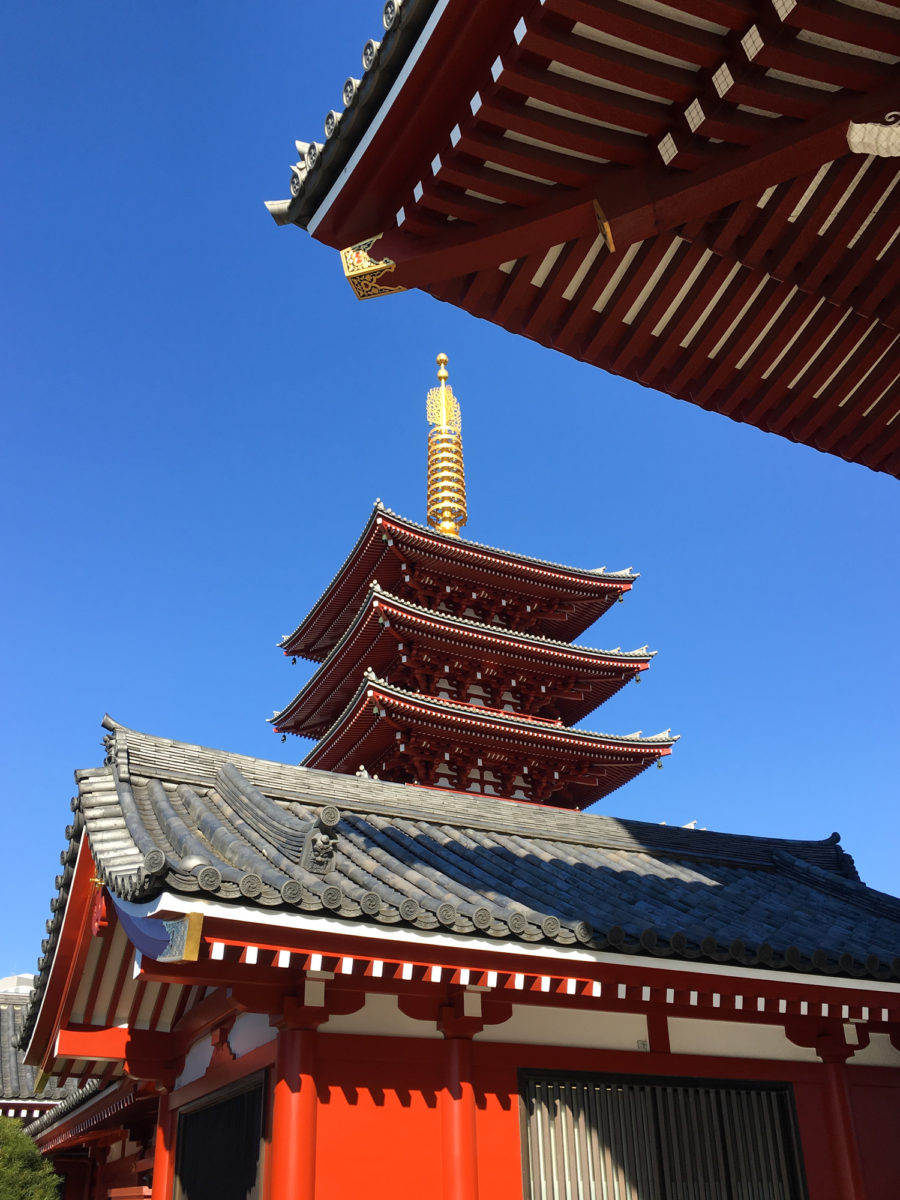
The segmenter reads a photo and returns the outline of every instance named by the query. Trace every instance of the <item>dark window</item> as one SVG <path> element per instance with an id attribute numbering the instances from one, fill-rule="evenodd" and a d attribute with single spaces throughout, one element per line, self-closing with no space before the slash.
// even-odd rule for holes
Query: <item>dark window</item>
<path id="1" fill-rule="evenodd" d="M 263 1090 L 261 1083 L 224 1097 L 221 1092 L 212 1102 L 180 1114 L 177 1135 L 175 1200 L 259 1200 L 261 1193 L 261 1159 Z"/>
<path id="2" fill-rule="evenodd" d="M 799 1149 L 792 1093 L 788 1085 L 761 1083 L 733 1084 L 714 1081 L 653 1079 L 631 1076 L 551 1075 L 522 1072 L 524 1188 L 526 1200 L 805 1200 L 806 1192 Z"/>

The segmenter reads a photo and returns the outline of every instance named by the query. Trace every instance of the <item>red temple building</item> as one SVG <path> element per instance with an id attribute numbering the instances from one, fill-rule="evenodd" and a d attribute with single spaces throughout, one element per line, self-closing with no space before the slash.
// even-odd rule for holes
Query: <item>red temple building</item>
<path id="1" fill-rule="evenodd" d="M 678 828 L 579 812 L 669 752 L 674 738 L 590 734 L 573 726 L 649 666 L 649 651 L 592 650 L 573 641 L 632 587 L 635 575 L 569 568 L 469 543 L 458 536 L 466 516 L 458 408 L 444 378 L 431 397 L 429 529 L 377 506 L 337 576 L 281 649 L 322 664 L 274 725 L 317 741 L 305 764 L 290 766 L 139 733 L 105 717 L 105 761 L 80 771 L 33 995 L 18 1037 L 27 1065 L 74 1092 L 27 1127 L 65 1178 L 65 1200 L 389 1200 L 406 1195 L 448 1200 L 705 1200 L 728 1196 L 785 1200 L 894 1200 L 900 1192 L 900 901 L 863 885 L 838 836 L 799 841 Z"/>
<path id="2" fill-rule="evenodd" d="M 267 206 L 278 225 L 294 224 L 341 253 L 345 274 L 361 299 L 416 288 L 539 343 L 681 399 L 878 470 L 900 475 L 899 363 L 900 249 L 895 217 L 900 160 L 900 4 L 890 0 L 387 0 L 379 32 L 365 44 L 361 63 L 323 105 L 325 139 L 297 142 L 299 158 L 290 171 L 290 197 Z"/>

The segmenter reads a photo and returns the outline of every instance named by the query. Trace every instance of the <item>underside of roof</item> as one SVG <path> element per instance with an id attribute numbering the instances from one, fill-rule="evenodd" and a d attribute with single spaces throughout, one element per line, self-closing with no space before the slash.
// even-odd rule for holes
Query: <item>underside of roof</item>
<path id="1" fill-rule="evenodd" d="M 528 663 L 530 670 L 542 669 L 560 676 L 560 690 L 549 695 L 565 722 L 575 724 L 646 668 L 654 654 L 646 647 L 628 652 L 581 647 L 421 607 L 396 597 L 378 587 L 372 587 L 355 620 L 316 673 L 286 707 L 269 719 L 276 730 L 320 738 L 349 704 L 366 664 L 384 679 L 395 676 L 405 644 L 400 638 L 413 636 L 437 658 L 449 655 L 477 662 L 485 668 L 498 662 L 506 663 L 514 677 Z"/>
<path id="2" fill-rule="evenodd" d="M 107 720 L 107 762 L 77 774 L 76 816 L 69 843 L 26 1032 L 29 1037 L 52 971 L 80 844 L 85 836 L 100 880 L 118 900 L 141 901 L 171 893 L 292 913 L 300 930 L 305 920 L 335 917 L 335 935 L 358 924 L 453 932 L 485 948 L 499 938 L 562 946 L 575 944 L 601 952 L 685 959 L 883 980 L 900 979 L 900 901 L 864 887 L 835 835 L 821 841 L 789 841 L 677 828 L 567 812 L 494 798 L 386 783 L 269 762 L 136 733 Z M 178 1004 L 163 991 L 131 998 L 129 973 L 120 973 L 106 1023 L 115 1026 L 122 1012 L 145 1013 L 147 1022 L 172 1022 Z"/>
<path id="3" fill-rule="evenodd" d="M 331 114 L 326 142 L 305 144 L 292 178 L 292 199 L 269 205 L 278 223 L 295 223 L 334 248 L 363 247 L 346 266 L 361 296 L 415 287 L 564 353 L 709 409 L 881 471 L 900 474 L 899 334 L 900 264 L 895 194 L 900 158 L 896 65 L 900 58 L 900 5 L 859 0 L 674 0 L 390 0 L 383 41 L 368 43 L 362 80 L 347 80 L 344 112 Z"/>

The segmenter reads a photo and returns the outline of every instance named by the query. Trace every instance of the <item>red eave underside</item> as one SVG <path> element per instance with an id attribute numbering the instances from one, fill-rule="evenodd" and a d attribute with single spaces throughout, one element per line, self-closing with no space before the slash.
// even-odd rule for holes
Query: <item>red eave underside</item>
<path id="1" fill-rule="evenodd" d="M 490 713 L 482 710 L 461 711 L 464 707 L 412 695 L 399 698 L 374 685 L 360 694 L 356 704 L 345 712 L 338 726 L 310 752 L 303 764 L 309 767 L 348 773 L 356 770 L 361 761 L 372 762 L 394 745 L 396 731 L 401 727 L 420 732 L 438 742 L 476 745 L 486 761 L 507 762 L 513 749 L 535 761 L 549 760 L 562 771 L 568 764 L 602 776 L 585 785 L 576 779 L 554 802 L 557 806 L 584 807 L 626 783 L 659 758 L 671 753 L 670 745 L 637 745 L 580 736 L 578 731 L 535 718 L 512 721 L 490 721 Z M 375 701 L 385 709 L 386 717 L 372 711 Z"/>
<path id="2" fill-rule="evenodd" d="M 386 514 L 381 525 L 373 524 L 371 530 L 296 631 L 282 645 L 283 653 L 322 661 L 351 624 L 373 579 L 390 592 L 403 582 L 401 551 L 409 561 L 453 578 L 489 587 L 512 596 L 556 598 L 564 600 L 571 610 L 564 623 L 538 619 L 536 633 L 567 639 L 577 637 L 606 611 L 619 596 L 631 588 L 632 580 L 610 579 L 533 560 L 521 559 L 466 542 L 454 543 L 424 530 L 411 530 Z M 392 549 L 382 539 L 383 528 L 396 543 Z"/>
<path id="3" fill-rule="evenodd" d="M 388 282 L 416 286 L 510 330 L 606 369 L 739 420 L 883 471 L 900 473 L 900 420 L 896 420 L 899 371 L 893 346 L 900 327 L 900 242 L 893 241 L 897 161 L 847 153 L 848 122 L 880 122 L 896 102 L 896 67 L 877 55 L 900 55 L 900 18 L 800 0 L 781 19 L 764 22 L 751 8 L 706 0 L 682 5 L 687 21 L 630 6 L 555 0 L 530 8 L 514 39 L 505 8 L 451 0 L 442 23 L 479 18 L 490 47 L 466 62 L 465 86 L 453 87 L 458 56 L 436 57 L 417 83 L 416 106 L 444 120 L 409 121 L 411 85 L 401 94 L 314 236 L 338 248 L 381 232 L 380 251 L 398 264 Z M 598 245 L 597 201 L 616 245 L 613 253 Z M 690 23 L 690 15 L 728 27 L 720 33 Z M 406 220 L 398 230 L 394 217 L 402 205 Z"/>
<path id="4" fill-rule="evenodd" d="M 408 611 L 382 597 L 377 608 L 368 603 L 359 626 L 333 658 L 328 660 L 280 715 L 275 729 L 312 737 L 321 736 L 350 701 L 359 684 L 363 667 L 371 667 L 381 678 L 399 653 L 398 642 L 412 630 L 418 648 L 427 647 L 433 654 L 501 664 L 512 672 L 540 670 L 567 680 L 574 672 L 579 680 L 579 687 L 570 686 L 569 694 L 554 697 L 565 720 L 574 725 L 622 686 L 630 675 L 646 668 L 647 660 L 624 658 L 567 648 L 525 638 L 503 638 L 501 630 L 479 629 L 470 624 Z M 382 616 L 391 620 L 390 633 L 381 624 Z"/>

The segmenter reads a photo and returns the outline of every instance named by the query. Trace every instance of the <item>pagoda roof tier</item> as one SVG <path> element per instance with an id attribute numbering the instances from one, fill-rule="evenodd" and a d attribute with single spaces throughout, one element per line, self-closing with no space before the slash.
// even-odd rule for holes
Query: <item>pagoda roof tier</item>
<path id="1" fill-rule="evenodd" d="M 502 679 L 546 681 L 546 703 L 551 703 L 567 724 L 577 723 L 647 667 L 655 653 L 644 647 L 636 651 L 604 650 L 578 646 L 424 608 L 392 595 L 373 583 L 356 618 L 320 668 L 287 707 L 270 719 L 277 730 L 315 738 L 322 737 L 352 699 L 364 669 L 370 666 L 380 677 L 393 678 L 393 668 L 405 669 L 400 657 L 423 656 L 436 663 L 457 663 L 474 673 L 477 665 L 480 679 L 498 673 Z M 541 694 L 536 699 L 535 712 L 542 707 Z"/>
<path id="2" fill-rule="evenodd" d="M 415 288 L 543 345 L 660 391 L 873 469 L 900 475 L 896 342 L 900 325 L 900 252 L 895 221 L 900 125 L 894 123 L 900 50 L 900 5 L 866 0 L 669 0 L 541 0 L 409 0 L 391 6 L 386 25 L 367 45 L 362 78 L 344 86 L 345 110 L 292 169 L 291 198 L 269 203 L 276 223 L 297 225 L 342 253 L 345 272 L 360 298 Z"/>
<path id="3" fill-rule="evenodd" d="M 509 770 L 518 763 L 552 769 L 559 774 L 551 803 L 558 808 L 582 809 L 626 783 L 668 753 L 678 737 L 667 731 L 646 738 L 640 734 L 612 735 L 568 728 L 558 721 L 525 716 L 411 692 L 383 681 L 368 670 L 350 704 L 300 765 L 342 773 L 355 773 L 360 767 L 377 775 L 384 756 L 404 751 L 404 738 L 415 738 L 420 746 L 426 743 L 434 753 L 452 760 L 477 755 L 486 769 Z"/>
<path id="4" fill-rule="evenodd" d="M 638 576 L 630 569 L 614 572 L 569 567 L 445 535 L 393 513 L 378 502 L 351 552 L 328 587 L 299 626 L 279 643 L 285 654 L 322 662 L 353 622 L 374 579 L 392 593 L 423 587 L 445 594 L 455 586 L 470 596 L 493 603 L 499 611 L 517 612 L 535 634 L 576 638 L 629 589 Z"/>

